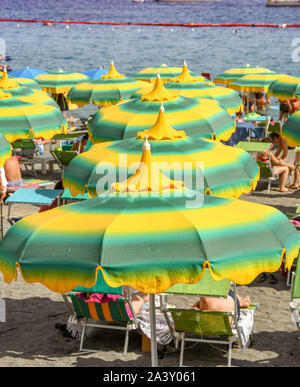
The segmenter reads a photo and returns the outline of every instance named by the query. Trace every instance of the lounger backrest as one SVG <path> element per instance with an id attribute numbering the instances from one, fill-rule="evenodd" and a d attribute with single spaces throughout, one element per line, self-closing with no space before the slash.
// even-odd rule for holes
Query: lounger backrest
<path id="1" fill-rule="evenodd" d="M 77 295 L 75 294 L 70 295 L 75 312 L 78 317 L 85 317 L 105 322 L 110 322 L 114 321 L 123 322 L 127 322 L 132 320 L 128 315 L 127 311 L 125 307 L 125 299 L 121 297 L 115 301 L 111 302 L 103 303 L 87 302 Z"/>
<path id="2" fill-rule="evenodd" d="M 230 322 L 229 318 L 230 314 L 225 312 L 206 311 L 202 311 L 194 309 L 173 309 L 169 309 L 172 316 L 175 326 L 175 330 L 178 332 L 187 332 L 205 336 L 234 336 L 232 331 Z"/>
<path id="3" fill-rule="evenodd" d="M 295 274 L 293 281 L 292 296 L 293 299 L 300 299 L 300 271 L 299 256 L 298 259 Z"/>

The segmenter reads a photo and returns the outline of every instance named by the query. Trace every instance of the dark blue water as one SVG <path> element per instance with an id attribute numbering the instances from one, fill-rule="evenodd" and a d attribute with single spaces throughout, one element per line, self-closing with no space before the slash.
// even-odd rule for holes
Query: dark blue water
<path id="1" fill-rule="evenodd" d="M 165 63 L 170 66 L 182 66 L 184 59 L 187 60 L 189 68 L 197 72 L 210 72 L 215 75 L 229 68 L 249 64 L 267 67 L 275 71 L 296 74 L 300 74 L 300 62 L 292 60 L 292 54 L 295 49 L 292 45 L 293 40 L 300 37 L 300 29 L 290 28 L 237 28 L 237 33 L 233 33 L 233 28 L 186 28 L 123 26 L 102 26 L 70 25 L 68 29 L 63 25 L 58 24 L 54 27 L 45 27 L 40 24 L 12 23 L 0 23 L 0 38 L 6 41 L 6 53 L 14 58 L 10 64 L 13 69 L 28 66 L 54 71 L 60 68 L 66 71 L 81 71 L 103 65 L 107 68 L 112 58 L 119 72 L 130 75 L 146 67 L 159 65 Z M 27 19 L 82 20 L 124 22 L 185 23 L 251 23 L 292 24 L 300 22 L 300 8 L 274 8 L 266 7 L 266 0 L 225 0 L 214 3 L 168 3 L 148 1 L 141 4 L 133 3 L 129 0 L 10 0 L 1 0 L 0 18 Z"/>

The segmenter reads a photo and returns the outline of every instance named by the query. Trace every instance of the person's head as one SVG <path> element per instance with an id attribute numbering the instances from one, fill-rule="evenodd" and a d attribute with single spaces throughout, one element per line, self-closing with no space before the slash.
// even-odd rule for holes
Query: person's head
<path id="1" fill-rule="evenodd" d="M 263 139 L 262 137 L 261 142 L 266 143 L 272 143 L 272 140 L 270 136 L 264 138 Z"/>
<path id="2" fill-rule="evenodd" d="M 272 132 L 269 134 L 269 138 L 270 138 L 272 143 L 274 144 L 278 144 L 278 143 L 280 139 L 280 134 L 276 132 Z"/>

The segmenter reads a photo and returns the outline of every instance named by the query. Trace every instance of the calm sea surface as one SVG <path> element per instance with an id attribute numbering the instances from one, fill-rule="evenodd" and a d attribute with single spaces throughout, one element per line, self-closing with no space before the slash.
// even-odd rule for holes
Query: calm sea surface
<path id="1" fill-rule="evenodd" d="M 6 41 L 6 53 L 14 58 L 9 64 L 14 69 L 27 66 L 39 68 L 54 72 L 60 68 L 66 71 L 82 71 L 103 65 L 107 68 L 112 58 L 119 72 L 129 75 L 149 66 L 157 66 L 164 63 L 170 66 L 182 66 L 184 59 L 187 60 L 189 68 L 197 72 L 210 72 L 215 75 L 229 68 L 247 64 L 263 66 L 281 72 L 300 75 L 300 62 L 293 61 L 292 54 L 295 49 L 292 45 L 293 40 L 300 37 L 300 28 L 237 28 L 237 33 L 233 33 L 233 28 L 200 28 L 121 26 L 104 26 L 70 25 L 67 30 L 66 25 L 57 24 L 54 28 L 34 23 L 2 23 L 0 25 L 0 38 Z M 140 5 L 129 0 L 2 0 L 0 18 L 70 20 L 124 22 L 219 23 L 264 23 L 287 24 L 300 23 L 300 8 L 268 8 L 265 0 L 226 0 L 214 3 L 161 3 L 148 0 Z"/>

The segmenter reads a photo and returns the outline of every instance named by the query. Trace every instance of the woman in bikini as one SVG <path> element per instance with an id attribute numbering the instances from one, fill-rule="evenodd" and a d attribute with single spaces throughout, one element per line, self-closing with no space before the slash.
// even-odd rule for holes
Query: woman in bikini
<path id="1" fill-rule="evenodd" d="M 267 149 L 263 152 L 258 154 L 257 156 L 257 160 L 263 162 L 267 163 L 269 160 L 269 155 L 270 157 L 270 161 L 273 168 L 274 174 L 280 176 L 279 183 L 280 181 L 280 192 L 286 192 L 290 191 L 286 187 L 286 181 L 290 171 L 295 169 L 295 165 L 288 164 L 286 163 L 281 159 L 277 157 L 271 152 Z M 262 140 L 262 142 L 272 142 L 271 138 L 267 138 Z"/>

